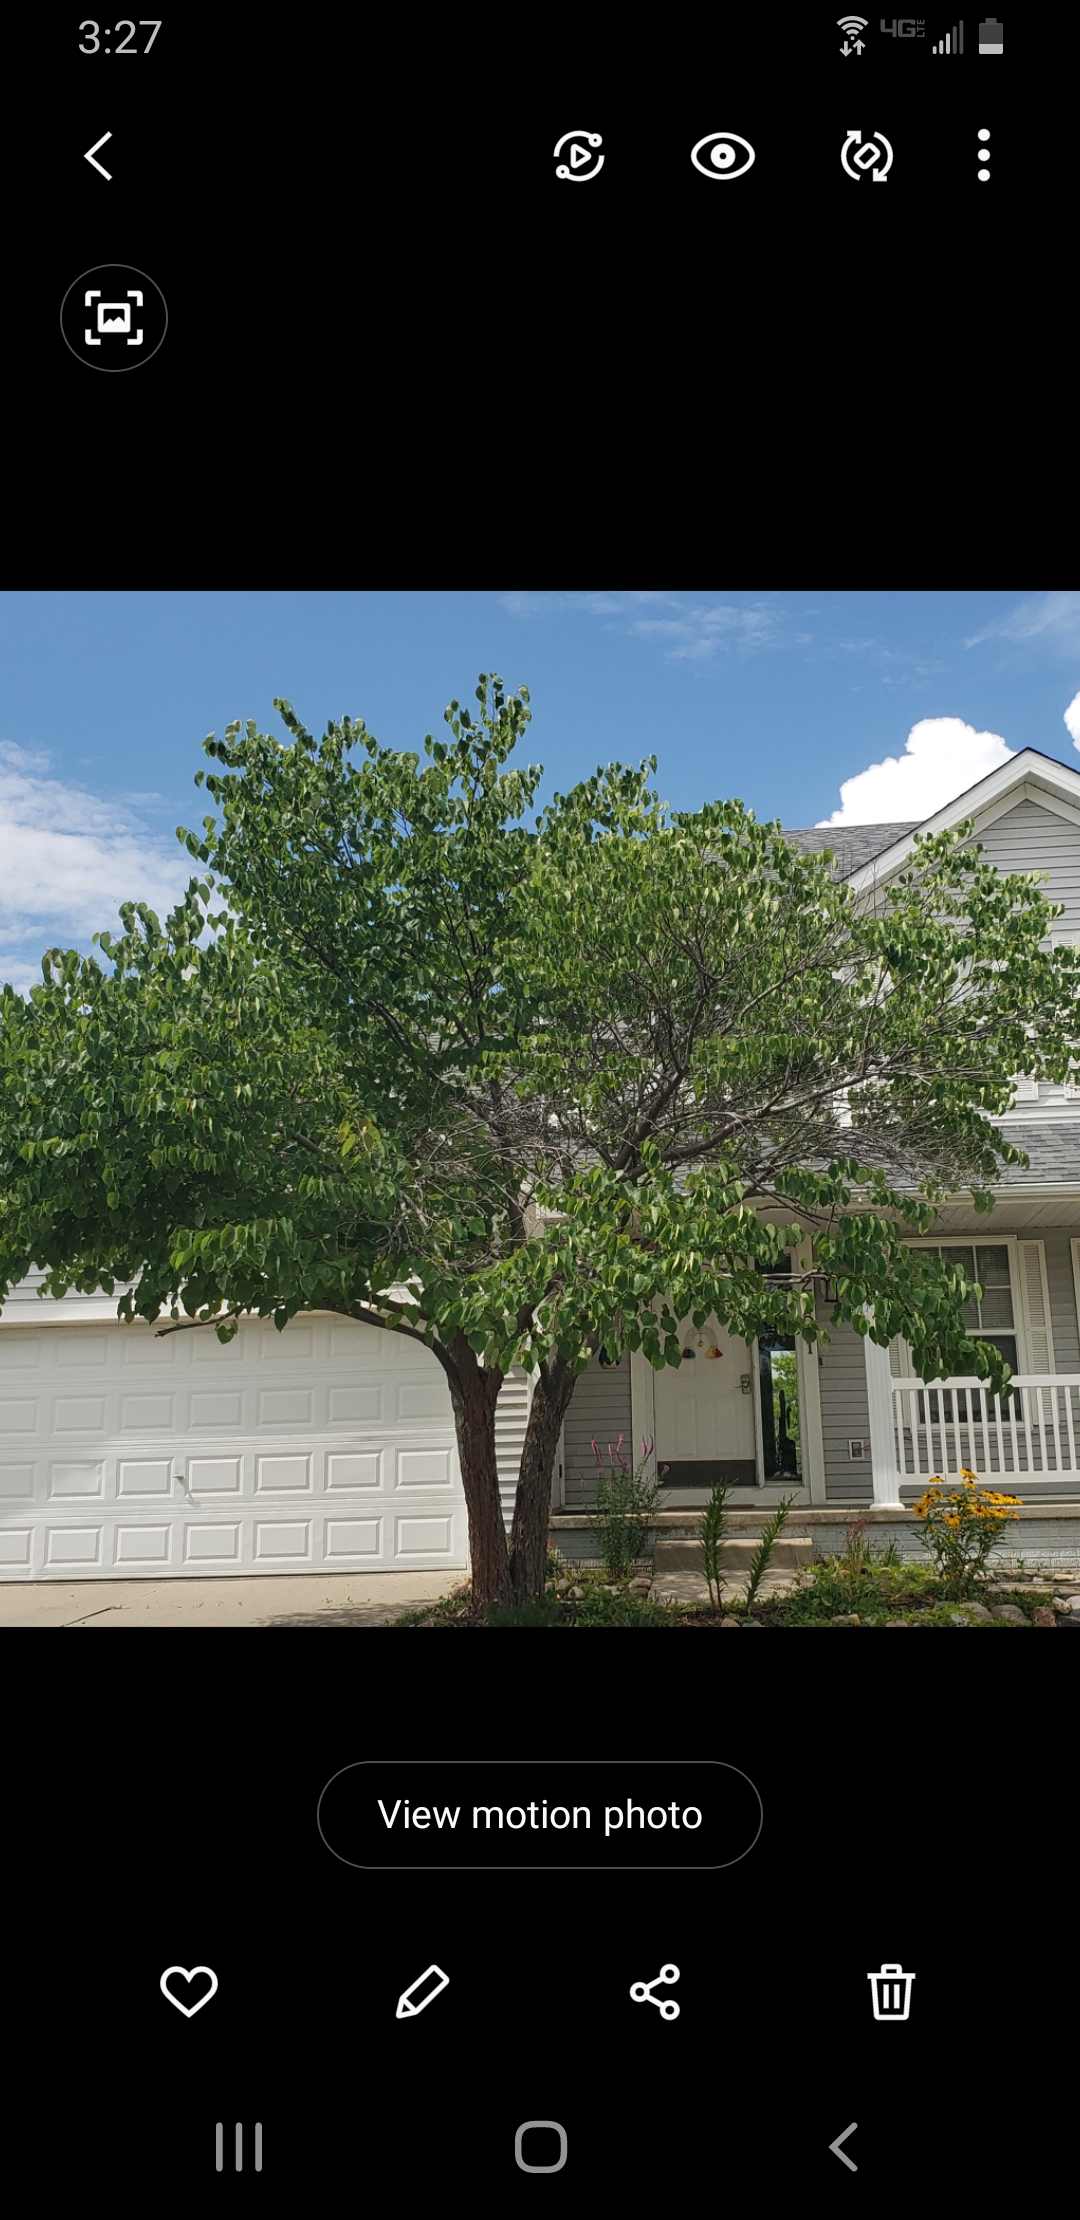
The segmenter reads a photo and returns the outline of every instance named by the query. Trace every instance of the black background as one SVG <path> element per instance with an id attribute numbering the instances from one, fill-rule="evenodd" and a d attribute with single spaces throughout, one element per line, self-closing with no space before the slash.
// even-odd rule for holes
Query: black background
<path id="1" fill-rule="evenodd" d="M 526 24 L 302 16 L 235 8 L 213 15 L 166 15 L 151 53 L 80 55 L 77 12 L 17 23 L 9 36 L 14 101 L 7 142 L 16 205 L 8 248 L 16 399 L 39 420 L 78 411 L 81 444 L 161 434 L 161 404 L 214 425 L 272 409 L 280 435 L 315 396 L 340 421 L 389 389 L 432 390 L 430 408 L 498 360 L 506 379 L 541 391 L 567 376 L 582 400 L 633 369 L 639 351 L 675 345 L 686 378 L 711 369 L 753 377 L 752 334 L 762 316 L 821 312 L 816 340 L 880 370 L 882 286 L 899 318 L 935 297 L 990 317 L 966 339 L 991 342 L 998 287 L 1019 297 L 1074 197 L 1066 103 L 1072 32 L 1010 19 L 1004 57 L 979 57 L 973 15 L 963 58 L 935 58 L 928 49 L 952 17 L 928 18 L 924 41 L 884 39 L 871 17 L 863 56 L 843 60 L 833 14 L 790 7 L 669 20 L 556 10 Z M 139 374 L 94 375 L 62 349 L 58 304 L 82 271 L 112 261 L 143 268 L 163 290 L 170 317 L 166 346 Z M 692 167 L 689 149 L 707 132 L 731 128 L 755 144 L 756 164 L 742 179 L 708 180 Z M 603 132 L 605 171 L 590 185 L 556 182 L 553 146 L 571 127 Z M 887 184 L 845 177 L 839 151 L 850 127 L 886 132 L 896 152 Z M 978 185 L 978 126 L 991 128 L 992 182 Z M 106 129 L 107 184 L 83 157 Z"/>

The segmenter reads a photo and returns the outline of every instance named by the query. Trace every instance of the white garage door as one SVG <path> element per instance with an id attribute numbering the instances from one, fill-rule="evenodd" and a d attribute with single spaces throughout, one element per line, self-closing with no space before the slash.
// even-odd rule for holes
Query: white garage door
<path id="1" fill-rule="evenodd" d="M 456 1569 L 466 1565 L 466 1522 L 447 1383 L 435 1358 L 414 1341 L 323 1315 L 295 1320 L 279 1335 L 272 1325 L 249 1320 L 228 1347 L 202 1328 L 158 1339 L 146 1323 L 123 1327 L 115 1319 L 116 1298 L 69 1298 L 41 1325 L 43 1306 L 16 1290 L 0 1319 L 0 1577 L 11 1579 L 222 1574 L 313 1570 Z"/>

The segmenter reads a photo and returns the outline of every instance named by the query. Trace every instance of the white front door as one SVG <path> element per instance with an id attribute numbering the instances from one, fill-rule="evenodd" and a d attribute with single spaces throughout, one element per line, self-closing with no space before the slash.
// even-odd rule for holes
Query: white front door
<path id="1" fill-rule="evenodd" d="M 698 1330 L 689 1319 L 680 1327 L 678 1338 L 684 1353 L 680 1367 L 662 1367 L 655 1375 L 656 1464 L 671 1466 L 665 1484 L 671 1501 L 678 1501 L 685 1492 L 711 1488 L 716 1481 L 725 1479 L 737 1486 L 757 1485 L 757 1459 L 754 1408 L 755 1364 L 751 1349 L 711 1318 Z"/>

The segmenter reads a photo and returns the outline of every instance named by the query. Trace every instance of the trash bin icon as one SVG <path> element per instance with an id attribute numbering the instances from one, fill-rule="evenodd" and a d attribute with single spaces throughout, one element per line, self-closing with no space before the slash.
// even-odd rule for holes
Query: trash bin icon
<path id="1" fill-rule="evenodd" d="M 876 2020 L 908 2020 L 910 2010 L 911 1984 L 915 1977 L 914 1973 L 904 1973 L 899 1965 L 882 1965 L 879 1971 L 869 1973 L 867 1977 L 872 1985 L 873 2011 Z"/>

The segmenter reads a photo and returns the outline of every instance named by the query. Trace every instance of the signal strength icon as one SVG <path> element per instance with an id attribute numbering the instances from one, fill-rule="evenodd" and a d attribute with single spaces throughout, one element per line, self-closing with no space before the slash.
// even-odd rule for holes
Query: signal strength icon
<path id="1" fill-rule="evenodd" d="M 845 42 L 839 51 L 846 56 L 853 52 L 860 54 L 863 50 L 863 42 L 859 35 L 866 27 L 867 19 L 853 15 L 838 19 L 838 25 L 845 34 Z"/>
<path id="2" fill-rule="evenodd" d="M 947 33 L 932 48 L 933 54 L 951 54 L 962 53 L 964 49 L 964 41 L 963 37 L 964 27 L 962 22 L 957 26 L 953 26 L 951 34 Z"/>

